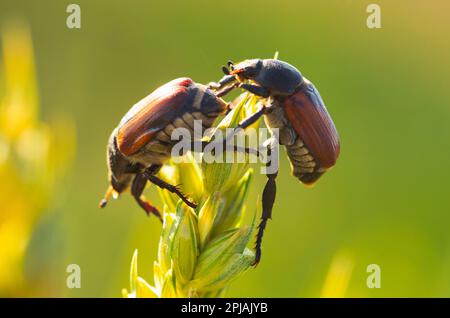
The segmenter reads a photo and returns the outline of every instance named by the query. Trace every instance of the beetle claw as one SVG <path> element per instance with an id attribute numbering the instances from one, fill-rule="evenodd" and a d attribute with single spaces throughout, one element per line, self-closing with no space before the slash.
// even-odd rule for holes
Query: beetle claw
<path id="1" fill-rule="evenodd" d="M 197 204 L 192 202 L 188 200 L 186 200 L 185 203 L 190 207 L 193 209 L 196 209 L 198 205 Z"/>
<path id="2" fill-rule="evenodd" d="M 185 204 L 194 209 L 196 209 L 198 205 L 195 203 L 190 201 L 186 195 L 181 192 L 181 184 L 177 184 L 179 185 L 175 185 L 174 188 L 176 191 L 175 193 L 180 197 Z"/>
<path id="3" fill-rule="evenodd" d="M 147 216 L 149 216 L 152 214 L 156 216 L 162 223 L 163 221 L 162 217 L 158 209 L 146 201 L 143 201 L 144 207 L 145 213 L 146 211 Z"/>
<path id="4" fill-rule="evenodd" d="M 261 250 L 258 250 L 258 248 L 255 252 L 255 258 L 251 265 L 251 266 L 255 267 L 259 264 L 261 257 Z"/>

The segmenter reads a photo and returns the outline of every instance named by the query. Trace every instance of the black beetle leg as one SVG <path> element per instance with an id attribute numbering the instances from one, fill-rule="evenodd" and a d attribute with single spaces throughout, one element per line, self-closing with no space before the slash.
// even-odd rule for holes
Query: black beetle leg
<path id="1" fill-rule="evenodd" d="M 230 85 L 222 89 L 216 93 L 214 94 L 218 97 L 222 97 L 226 95 L 231 91 L 240 85 L 238 84 L 240 83 L 235 83 L 232 85 Z"/>
<path id="2" fill-rule="evenodd" d="M 267 109 L 263 104 L 257 111 L 246 118 L 239 123 L 233 130 L 233 131 L 226 136 L 223 141 L 223 148 L 221 149 L 228 149 L 228 141 L 232 139 L 240 130 L 244 130 L 245 129 L 256 122 L 267 111 Z M 244 148 L 245 152 L 247 153 L 256 154 L 259 158 L 260 154 L 259 151 L 254 149 L 248 148 Z M 238 147 L 234 146 L 235 151 L 239 151 Z"/>
<path id="3" fill-rule="evenodd" d="M 197 140 L 191 143 L 191 149 L 192 151 L 196 151 L 198 143 L 200 146 L 201 152 L 205 152 L 205 148 L 210 145 L 212 149 L 212 155 L 213 155 L 217 154 L 215 152 L 214 143 L 216 143 L 216 145 L 221 144 L 223 145 L 222 146 L 221 150 L 225 149 L 229 150 L 233 150 L 234 152 L 238 152 L 247 154 L 251 154 L 255 155 L 259 157 L 261 156 L 260 152 L 256 149 L 246 147 L 242 147 L 235 145 L 234 144 L 231 148 L 231 145 L 226 145 L 226 140 L 228 140 L 229 139 L 225 139 L 222 144 L 222 141 L 218 141 L 213 140 L 209 141 Z"/>
<path id="4" fill-rule="evenodd" d="M 156 207 L 155 207 L 143 197 L 142 193 L 143 193 L 147 181 L 146 177 L 142 174 L 138 173 L 140 174 L 136 174 L 131 186 L 131 193 L 139 205 L 144 209 L 147 214 L 148 215 L 153 214 L 157 217 L 158 217 L 161 222 L 163 221 L 160 213 Z"/>
<path id="5" fill-rule="evenodd" d="M 208 88 L 216 90 L 233 83 L 236 82 L 236 79 L 234 75 L 225 75 L 218 83 L 212 82 L 208 84 Z"/>
<path id="6" fill-rule="evenodd" d="M 259 262 L 261 258 L 261 250 L 262 240 L 264 232 L 268 219 L 271 219 L 272 215 L 272 211 L 274 203 L 276 196 L 276 182 L 277 172 L 271 174 L 267 174 L 268 179 L 265 186 L 263 193 L 262 200 L 263 209 L 261 218 L 256 238 L 255 249 L 255 259 L 252 265 L 256 266 Z M 268 151 L 269 158 L 270 157 L 271 149 L 269 146 Z M 270 166 L 270 162 L 266 164 Z"/>
<path id="7" fill-rule="evenodd" d="M 178 187 L 168 183 L 155 175 L 150 173 L 144 172 L 144 176 L 151 182 L 162 189 L 165 189 L 172 193 L 173 193 L 179 196 L 182 200 L 184 202 L 190 207 L 195 209 L 198 205 L 188 200 L 186 196 L 178 189 Z"/>
<path id="8" fill-rule="evenodd" d="M 266 98 L 270 96 L 270 95 L 269 91 L 265 88 L 261 86 L 252 84 L 242 83 L 238 85 L 240 86 L 239 87 L 255 95 Z"/>
<path id="9" fill-rule="evenodd" d="M 253 124 L 258 120 L 262 117 L 261 116 L 265 114 L 267 110 L 266 106 L 262 105 L 257 111 L 241 121 L 236 127 L 233 131 L 233 132 L 229 134 L 226 138 L 226 140 L 233 137 L 238 131 L 242 129 L 242 130 L 245 129 Z"/>

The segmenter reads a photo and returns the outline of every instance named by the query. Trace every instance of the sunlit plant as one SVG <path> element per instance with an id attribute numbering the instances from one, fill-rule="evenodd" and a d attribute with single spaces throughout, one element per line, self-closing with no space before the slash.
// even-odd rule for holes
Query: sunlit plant
<path id="1" fill-rule="evenodd" d="M 197 164 L 191 155 L 189 162 L 176 164 L 171 163 L 163 167 L 160 176 L 173 184 L 180 184 L 184 192 L 189 194 L 199 205 L 194 211 L 165 190 L 159 190 L 164 206 L 164 221 L 159 243 L 157 258 L 153 267 L 154 284 L 151 285 L 138 275 L 137 264 L 138 254 L 136 250 L 132 258 L 129 290 L 123 290 L 123 297 L 218 297 L 224 294 L 231 282 L 252 266 L 254 259 L 254 253 L 248 246 L 255 228 L 256 213 L 246 208 L 246 198 L 252 179 L 252 170 L 247 162 L 241 163 L 207 163 Z M 257 98 L 245 92 L 241 97 L 235 108 L 218 124 L 217 129 L 233 127 L 255 110 Z"/>

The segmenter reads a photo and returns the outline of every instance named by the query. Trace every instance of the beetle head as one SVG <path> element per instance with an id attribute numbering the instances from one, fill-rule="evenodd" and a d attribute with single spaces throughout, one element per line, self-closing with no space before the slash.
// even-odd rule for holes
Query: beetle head
<path id="1" fill-rule="evenodd" d="M 230 73 L 231 74 L 236 75 L 242 78 L 247 79 L 251 79 L 257 76 L 260 71 L 262 67 L 262 60 L 260 59 L 252 59 L 250 60 L 246 60 L 235 65 L 233 64 L 229 65 Z"/>
<path id="2" fill-rule="evenodd" d="M 115 197 L 117 196 L 129 187 L 132 177 L 131 169 L 133 165 L 119 150 L 117 144 L 115 135 L 116 129 L 111 136 L 108 143 L 107 150 L 107 157 L 108 177 L 110 185 L 105 195 L 104 199 L 100 202 L 100 206 L 102 207 L 106 206 L 107 202 L 111 195 Z"/>
<path id="3" fill-rule="evenodd" d="M 200 84 L 196 83 L 197 89 L 204 92 L 203 96 L 200 103 L 201 110 L 207 113 L 215 113 L 222 114 L 226 112 L 228 103 L 222 99 L 220 93 L 216 93 L 207 86 Z"/>

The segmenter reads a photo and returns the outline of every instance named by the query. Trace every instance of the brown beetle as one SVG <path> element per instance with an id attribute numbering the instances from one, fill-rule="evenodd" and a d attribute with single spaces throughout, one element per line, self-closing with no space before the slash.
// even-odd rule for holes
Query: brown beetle
<path id="1" fill-rule="evenodd" d="M 123 118 L 110 136 L 107 148 L 107 161 L 110 185 L 104 198 L 100 203 L 100 207 L 105 207 L 110 196 L 114 194 L 118 195 L 131 186 L 131 193 L 140 206 L 149 214 L 153 214 L 162 220 L 160 212 L 142 196 L 147 181 L 178 195 L 190 207 L 195 208 L 196 204 L 190 201 L 182 194 L 177 186 L 168 183 L 156 176 L 162 165 L 170 158 L 172 147 L 179 141 L 170 139 L 174 128 L 187 128 L 193 136 L 194 120 L 201 120 L 202 130 L 209 128 L 217 117 L 227 110 L 227 103 L 206 86 L 194 82 L 189 78 L 178 78 L 160 87 L 133 106 Z"/>
<path id="2" fill-rule="evenodd" d="M 322 174 L 335 164 L 340 152 L 340 145 L 338 133 L 319 93 L 313 84 L 305 78 L 301 74 L 295 67 L 283 61 L 272 59 L 251 59 L 235 64 L 228 62 L 228 67 L 223 67 L 224 77 L 217 83 L 210 83 L 209 88 L 217 90 L 222 96 L 234 88 L 239 87 L 261 97 L 265 98 L 257 112 L 241 122 L 236 129 L 244 129 L 264 115 L 266 124 L 269 128 L 278 128 L 279 143 L 286 147 L 291 164 L 293 173 L 302 183 L 310 185 L 316 182 Z M 276 193 L 276 185 L 275 181 L 277 173 L 267 175 L 268 179 L 263 194 L 263 210 L 256 241 L 256 250 L 255 265 L 259 262 L 261 255 L 261 244 L 264 231 L 267 221 L 271 216 Z"/>

